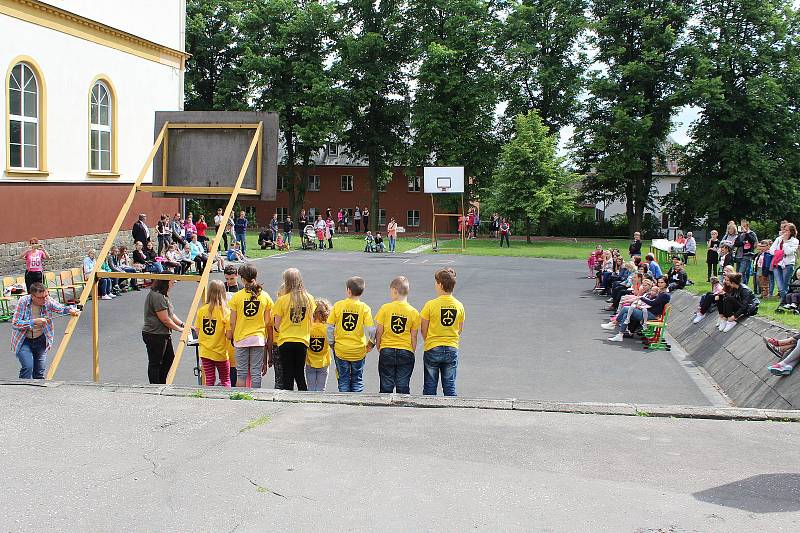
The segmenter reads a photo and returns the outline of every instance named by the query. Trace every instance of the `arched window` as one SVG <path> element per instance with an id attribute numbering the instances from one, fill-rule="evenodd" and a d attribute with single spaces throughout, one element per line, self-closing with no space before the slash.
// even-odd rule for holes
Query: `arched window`
<path id="1" fill-rule="evenodd" d="M 39 120 L 40 114 L 39 97 L 40 93 L 39 82 L 33 70 L 28 64 L 21 62 L 14 65 L 10 71 L 8 91 L 9 105 L 9 166 L 13 169 L 39 170 L 40 144 Z"/>
<path id="2" fill-rule="evenodd" d="M 96 81 L 92 87 L 90 99 L 90 172 L 112 172 L 113 150 L 113 111 L 113 103 L 112 93 L 104 81 Z"/>

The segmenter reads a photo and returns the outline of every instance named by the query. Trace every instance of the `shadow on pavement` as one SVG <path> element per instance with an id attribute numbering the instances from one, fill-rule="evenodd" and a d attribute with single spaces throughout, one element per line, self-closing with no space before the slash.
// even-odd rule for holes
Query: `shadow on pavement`
<path id="1" fill-rule="evenodd" d="M 766 513 L 789 512 L 800 510 L 800 474 L 792 473 L 776 473 L 772 474 L 761 474 L 692 494 L 696 499 L 705 502 L 757 513 Z"/>

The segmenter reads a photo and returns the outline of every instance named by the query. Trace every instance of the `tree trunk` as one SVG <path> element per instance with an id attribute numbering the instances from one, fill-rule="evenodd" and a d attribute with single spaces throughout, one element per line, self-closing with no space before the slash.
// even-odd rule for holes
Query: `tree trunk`
<path id="1" fill-rule="evenodd" d="M 288 211 L 291 216 L 296 217 L 298 211 L 295 194 L 297 188 L 295 167 L 296 163 L 296 148 L 293 136 L 293 125 L 290 118 L 291 112 L 287 111 L 283 130 L 287 154 L 286 168 L 286 172 L 284 176 L 284 184 L 288 198 Z"/>
<path id="2" fill-rule="evenodd" d="M 529 216 L 525 216 L 526 222 L 526 241 L 529 245 L 530 244 L 532 243 L 531 236 L 531 220 Z"/>
<path id="3" fill-rule="evenodd" d="M 306 191 L 307 191 L 311 157 L 311 149 L 304 147 L 301 150 L 302 163 L 300 179 L 296 192 L 296 200 L 297 212 L 292 212 L 295 221 L 299 219 L 299 212 L 304 206 L 304 200 Z"/>
<path id="4" fill-rule="evenodd" d="M 379 165 L 377 159 L 377 158 L 373 153 L 369 157 L 368 181 L 370 189 L 370 202 L 369 229 L 371 231 L 376 232 L 378 227 L 379 199 L 378 172 Z"/>

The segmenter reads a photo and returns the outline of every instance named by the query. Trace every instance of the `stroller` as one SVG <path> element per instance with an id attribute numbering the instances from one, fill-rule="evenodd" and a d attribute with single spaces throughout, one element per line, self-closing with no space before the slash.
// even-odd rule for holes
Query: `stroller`
<path id="1" fill-rule="evenodd" d="M 316 236 L 315 228 L 311 225 L 306 225 L 303 230 L 302 235 L 301 242 L 301 246 L 303 250 L 317 250 Z"/>

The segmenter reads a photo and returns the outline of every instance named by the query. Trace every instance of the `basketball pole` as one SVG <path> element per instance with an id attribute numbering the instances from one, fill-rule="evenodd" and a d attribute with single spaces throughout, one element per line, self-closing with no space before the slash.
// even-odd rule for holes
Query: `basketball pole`
<path id="1" fill-rule="evenodd" d="M 432 237 L 433 251 L 438 251 L 438 244 L 436 240 L 436 221 L 435 202 L 435 198 L 433 193 L 431 194 L 432 208 Z"/>
<path id="2" fill-rule="evenodd" d="M 464 194 L 462 191 L 461 196 L 462 218 L 462 222 L 461 226 L 462 230 L 461 232 L 462 250 L 462 254 L 465 250 L 466 246 L 465 232 L 467 222 L 465 214 L 464 201 Z"/>

